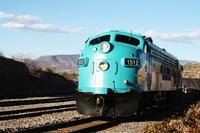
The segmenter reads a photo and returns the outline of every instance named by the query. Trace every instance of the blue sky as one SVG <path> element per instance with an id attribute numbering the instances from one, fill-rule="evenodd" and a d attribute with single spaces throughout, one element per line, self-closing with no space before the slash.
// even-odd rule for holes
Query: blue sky
<path id="1" fill-rule="evenodd" d="M 0 51 L 7 56 L 27 56 L 32 58 L 36 58 L 42 55 L 69 54 L 78 54 L 83 48 L 83 44 L 88 37 L 104 31 L 113 29 L 129 31 L 134 31 L 140 34 L 150 36 L 153 38 L 155 44 L 165 49 L 180 59 L 186 59 L 200 61 L 200 19 L 199 15 L 200 1 L 194 0 L 187 1 L 185 0 L 169 0 L 165 1 L 157 0 L 152 1 L 136 0 L 103 0 L 99 1 L 95 0 L 34 0 L 0 0 Z"/>

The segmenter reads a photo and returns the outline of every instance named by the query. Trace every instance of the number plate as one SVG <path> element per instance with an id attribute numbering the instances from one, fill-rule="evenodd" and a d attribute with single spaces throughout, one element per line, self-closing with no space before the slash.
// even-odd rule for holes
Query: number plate
<path id="1" fill-rule="evenodd" d="M 126 58 L 125 61 L 125 65 L 130 66 L 140 66 L 140 60 L 138 59 L 130 59 Z"/>

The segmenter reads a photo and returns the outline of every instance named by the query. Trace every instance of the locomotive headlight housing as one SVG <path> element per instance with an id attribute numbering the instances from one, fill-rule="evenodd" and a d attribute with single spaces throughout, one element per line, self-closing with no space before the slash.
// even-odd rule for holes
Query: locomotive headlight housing
<path id="1" fill-rule="evenodd" d="M 102 53 L 106 53 L 109 52 L 111 47 L 109 43 L 105 41 L 101 43 L 100 46 L 100 50 Z"/>
<path id="2" fill-rule="evenodd" d="M 128 80 L 124 80 L 124 82 L 123 80 L 124 84 L 128 84 Z"/>
<path id="3" fill-rule="evenodd" d="M 79 67 L 84 67 L 88 65 L 88 63 L 89 59 L 87 58 L 79 58 L 77 61 L 78 68 Z"/>
<path id="4" fill-rule="evenodd" d="M 105 62 L 101 62 L 99 65 L 100 70 L 105 71 L 109 68 L 109 64 L 108 63 L 104 61 Z"/>

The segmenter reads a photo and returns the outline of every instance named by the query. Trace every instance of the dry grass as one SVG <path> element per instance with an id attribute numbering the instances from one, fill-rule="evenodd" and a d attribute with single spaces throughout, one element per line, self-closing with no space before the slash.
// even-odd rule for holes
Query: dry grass
<path id="1" fill-rule="evenodd" d="M 186 112 L 184 117 L 179 118 L 175 119 L 169 119 L 165 120 L 160 123 L 156 123 L 156 124 L 149 125 L 142 130 L 142 133 L 200 133 L 200 102 L 199 102 L 195 105 L 191 105 L 191 106 L 187 112 Z"/>

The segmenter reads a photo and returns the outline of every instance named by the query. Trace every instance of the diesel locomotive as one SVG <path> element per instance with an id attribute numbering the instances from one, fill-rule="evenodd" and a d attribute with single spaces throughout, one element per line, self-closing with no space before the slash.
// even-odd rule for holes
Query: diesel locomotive
<path id="1" fill-rule="evenodd" d="M 79 73 L 79 77 L 78 88 L 76 94 L 76 101 L 77 111 L 82 114 L 94 116 L 129 116 L 139 111 L 143 107 L 153 103 L 157 103 L 161 104 L 167 100 L 171 96 L 181 89 L 181 77 L 182 67 L 179 62 L 178 59 L 166 51 L 153 44 L 153 40 L 149 37 L 142 36 L 131 32 L 131 33 L 120 31 L 110 31 L 90 37 L 85 43 L 85 46 L 77 62 Z"/>

